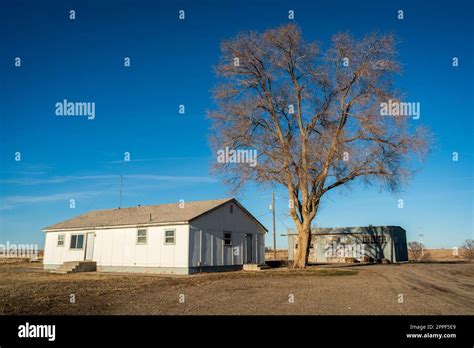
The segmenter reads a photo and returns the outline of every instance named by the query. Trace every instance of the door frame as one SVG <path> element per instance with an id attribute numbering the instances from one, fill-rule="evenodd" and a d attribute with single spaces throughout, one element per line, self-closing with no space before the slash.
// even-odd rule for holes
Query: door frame
<path id="1" fill-rule="evenodd" d="M 253 234 L 250 233 L 246 233 L 245 236 L 245 264 L 253 263 Z M 249 244 L 250 246 L 250 251 L 249 248 Z M 250 257 L 250 262 L 249 260 Z"/>
<path id="2" fill-rule="evenodd" d="M 95 245 L 95 232 L 89 232 L 85 233 L 85 246 L 84 261 L 93 261 L 93 254 L 94 250 L 93 249 Z M 92 233 L 94 242 L 92 244 L 92 256 L 90 260 L 88 259 L 87 258 L 88 249 L 89 245 L 88 246 L 89 238 L 88 236 Z"/>

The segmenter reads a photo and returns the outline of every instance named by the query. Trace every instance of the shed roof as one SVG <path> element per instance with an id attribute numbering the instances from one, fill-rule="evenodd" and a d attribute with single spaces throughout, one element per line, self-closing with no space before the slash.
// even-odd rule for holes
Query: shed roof
<path id="1" fill-rule="evenodd" d="M 395 232 L 406 231 L 402 227 L 398 226 L 360 226 L 356 227 L 345 227 L 323 228 L 312 228 L 311 233 L 313 235 L 341 234 L 354 234 L 369 233 L 367 234 L 374 233 L 391 233 Z M 298 235 L 297 231 L 292 229 L 288 229 L 288 235 Z"/>
<path id="2" fill-rule="evenodd" d="M 233 198 L 225 198 L 225 199 L 185 202 L 184 207 L 180 207 L 179 203 L 143 206 L 105 210 L 98 210 L 89 212 L 55 224 L 44 228 L 44 231 L 83 228 L 90 228 L 147 224 L 186 223 L 198 217 L 211 211 L 228 202 L 233 201 L 242 209 L 266 231 L 265 227 L 238 202 Z"/>

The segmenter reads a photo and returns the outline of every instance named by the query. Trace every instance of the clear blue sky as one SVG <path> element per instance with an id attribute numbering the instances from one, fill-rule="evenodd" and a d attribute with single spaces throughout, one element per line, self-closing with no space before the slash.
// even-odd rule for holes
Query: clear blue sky
<path id="1" fill-rule="evenodd" d="M 409 240 L 416 239 L 421 226 L 428 247 L 452 247 L 473 236 L 473 119 L 474 115 L 473 54 L 473 9 L 470 1 L 266 1 L 259 0 L 220 1 L 2 1 L 0 5 L 0 193 L 0 243 L 44 243 L 41 228 L 90 210 L 118 207 L 120 174 L 124 175 L 123 206 L 129 206 L 228 197 L 228 188 L 209 173 L 209 164 L 216 159 L 206 142 L 209 124 L 204 111 L 214 107 L 209 93 L 216 81 L 211 68 L 217 62 L 220 42 L 244 30 L 261 30 L 287 23 L 288 10 L 293 10 L 306 40 L 320 40 L 326 48 L 330 36 L 340 31 L 349 31 L 359 38 L 375 30 L 395 33 L 400 40 L 399 51 L 404 71 L 397 84 L 407 94 L 407 100 L 421 103 L 421 123 L 429 126 L 436 137 L 436 142 L 423 167 L 400 195 L 380 192 L 378 188 L 355 185 L 349 190 L 342 189 L 328 195 L 315 222 L 318 226 L 398 225 L 407 229 Z M 271 230 L 270 189 L 250 187 L 236 197 Z M 55 103 L 63 100 L 96 102 L 96 119 L 55 117 Z M 280 234 L 293 224 L 286 214 L 286 191 L 277 189 L 277 229 Z M 22 68 L 14 68 L 14 57 L 22 57 Z M 123 164 L 123 152 L 130 152 L 132 161 Z M 123 58 L 131 57 L 131 68 L 123 68 Z M 186 115 L 178 114 L 178 104 L 186 104 Z M 178 20 L 179 9 L 186 10 L 186 20 Z M 451 67 L 452 57 L 459 57 L 459 68 Z M 278 236 L 278 246 L 286 247 L 286 238 Z M 404 10 L 405 20 L 397 20 L 398 9 Z M 76 20 L 69 20 L 68 11 L 76 10 Z M 452 162 L 453 151 L 459 152 L 459 162 Z M 404 209 L 397 209 L 398 198 L 404 199 Z M 69 208 L 69 199 L 76 199 L 76 209 Z M 21 162 L 13 160 L 16 151 L 21 152 Z"/>

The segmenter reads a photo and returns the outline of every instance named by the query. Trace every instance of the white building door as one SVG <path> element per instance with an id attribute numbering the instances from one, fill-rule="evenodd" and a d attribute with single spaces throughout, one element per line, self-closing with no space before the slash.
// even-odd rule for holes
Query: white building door
<path id="1" fill-rule="evenodd" d="M 246 234 L 246 262 L 244 263 L 252 263 L 253 249 L 252 234 Z"/>
<path id="2" fill-rule="evenodd" d="M 91 261 L 92 259 L 93 261 L 93 255 L 94 243 L 95 233 L 87 233 L 86 244 L 85 260 Z"/>

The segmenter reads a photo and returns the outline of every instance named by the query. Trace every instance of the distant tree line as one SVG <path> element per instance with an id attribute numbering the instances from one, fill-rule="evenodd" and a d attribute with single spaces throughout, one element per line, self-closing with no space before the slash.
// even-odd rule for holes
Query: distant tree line
<path id="1" fill-rule="evenodd" d="M 415 241 L 408 242 L 409 259 L 417 262 L 421 260 L 427 260 L 431 259 L 431 255 L 429 251 L 426 250 L 426 246 L 419 242 Z M 459 252 L 460 256 L 464 258 L 470 262 L 474 259 L 474 239 L 468 239 L 463 242 L 460 248 Z"/>

